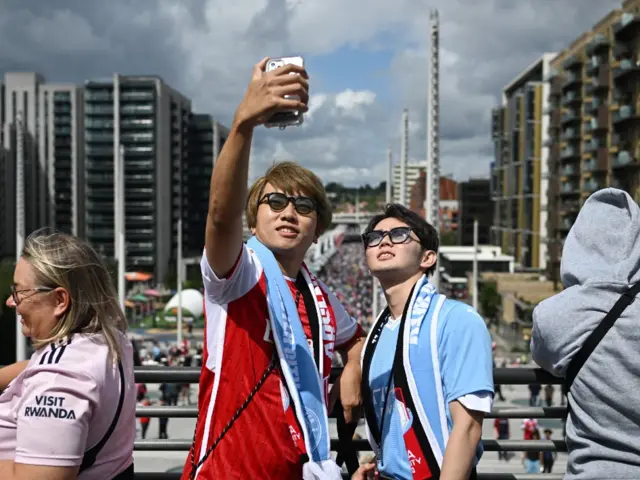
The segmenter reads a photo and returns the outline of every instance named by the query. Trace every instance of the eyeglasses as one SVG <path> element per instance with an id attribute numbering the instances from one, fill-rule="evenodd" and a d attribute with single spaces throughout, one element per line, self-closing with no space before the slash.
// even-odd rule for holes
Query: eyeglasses
<path id="1" fill-rule="evenodd" d="M 267 203 L 273 212 L 281 212 L 287 207 L 289 203 L 293 203 L 295 209 L 298 214 L 307 215 L 317 210 L 317 204 L 313 199 L 303 196 L 291 197 L 279 192 L 272 192 L 264 195 L 258 203 L 259 204 Z"/>
<path id="2" fill-rule="evenodd" d="M 362 237 L 365 248 L 378 246 L 382 241 L 388 234 L 390 241 L 394 244 L 401 244 L 413 240 L 410 235 L 413 229 L 409 227 L 397 227 L 390 230 L 375 230 L 363 234 Z"/>
<path id="3" fill-rule="evenodd" d="M 15 285 L 11 285 L 11 293 L 14 304 L 17 306 L 21 303 L 21 299 L 19 293 L 34 292 L 34 294 L 46 292 L 50 292 L 54 290 L 54 288 L 48 287 L 39 287 L 28 289 L 23 289 L 17 290 Z"/>

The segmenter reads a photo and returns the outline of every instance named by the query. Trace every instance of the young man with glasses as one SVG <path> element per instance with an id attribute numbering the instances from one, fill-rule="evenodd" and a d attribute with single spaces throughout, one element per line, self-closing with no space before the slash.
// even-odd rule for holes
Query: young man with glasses
<path id="1" fill-rule="evenodd" d="M 340 478 L 339 468 L 330 459 L 327 412 L 331 410 L 326 396 L 334 349 L 344 353 L 348 359 L 338 386 L 347 421 L 357 421 L 361 376 L 359 359 L 364 338 L 361 329 L 322 282 L 314 278 L 302 262 L 307 250 L 331 224 L 331 207 L 321 182 L 311 171 L 292 162 L 276 163 L 247 191 L 249 159 L 253 130 L 275 112 L 293 108 L 306 111 L 308 96 L 307 73 L 301 68 L 290 64 L 265 74 L 266 58 L 254 67 L 253 76 L 212 174 L 204 254 L 201 265 L 205 289 L 206 337 L 198 405 L 199 411 L 192 448 L 189 453 L 182 478 L 215 479 L 260 479 Z M 290 352 L 280 335 L 281 320 L 294 332 L 295 349 Z M 254 236 L 247 244 L 243 243 L 242 213 L 245 206 L 246 220 Z M 274 292 L 279 280 L 286 290 Z M 316 395 L 306 395 L 305 387 L 309 385 Z M 324 457 L 316 454 L 321 446 L 325 446 Z M 284 98 L 297 95 L 301 101 Z"/>
<path id="2" fill-rule="evenodd" d="M 377 456 L 376 461 L 362 466 L 353 479 L 373 478 L 465 480 L 476 477 L 475 466 L 482 453 L 480 441 L 484 414 L 491 411 L 493 396 L 492 358 L 491 340 L 483 319 L 470 306 L 441 296 L 428 279 L 435 269 L 439 242 L 436 230 L 417 214 L 400 205 L 392 204 L 371 220 L 363 236 L 367 264 L 373 275 L 380 281 L 388 305 L 375 322 L 366 341 L 362 359 L 362 393 L 369 440 Z"/>

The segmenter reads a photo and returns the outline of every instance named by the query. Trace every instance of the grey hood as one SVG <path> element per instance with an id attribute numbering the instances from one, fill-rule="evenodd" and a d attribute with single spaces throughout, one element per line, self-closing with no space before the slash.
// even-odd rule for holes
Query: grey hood
<path id="1" fill-rule="evenodd" d="M 564 376 L 568 365 L 589 335 L 628 287 L 640 279 L 640 208 L 626 192 L 608 187 L 595 193 L 584 204 L 564 243 L 561 267 L 561 277 L 565 290 L 539 304 L 534 310 L 531 349 L 534 362 L 557 376 Z M 567 479 L 640 478 L 640 412 L 638 408 L 640 391 L 640 299 L 636 299 L 626 310 L 581 369 L 571 389 L 572 415 L 567 424 L 567 438 L 570 450 Z"/>

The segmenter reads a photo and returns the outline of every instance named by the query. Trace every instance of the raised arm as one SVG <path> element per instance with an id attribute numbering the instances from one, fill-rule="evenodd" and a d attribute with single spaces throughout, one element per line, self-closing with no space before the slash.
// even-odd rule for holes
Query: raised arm
<path id="1" fill-rule="evenodd" d="M 242 216 L 246 201 L 250 152 L 253 130 L 257 126 L 264 123 L 272 113 L 289 109 L 307 110 L 308 92 L 307 74 L 303 68 L 293 65 L 287 65 L 265 74 L 266 58 L 254 66 L 252 78 L 243 100 L 238 108 L 228 137 L 213 170 L 211 180 L 209 207 L 206 228 L 205 249 L 208 262 L 215 274 L 220 277 L 227 275 L 234 265 L 242 244 Z M 289 95 L 296 95 L 300 100 L 284 98 Z"/>

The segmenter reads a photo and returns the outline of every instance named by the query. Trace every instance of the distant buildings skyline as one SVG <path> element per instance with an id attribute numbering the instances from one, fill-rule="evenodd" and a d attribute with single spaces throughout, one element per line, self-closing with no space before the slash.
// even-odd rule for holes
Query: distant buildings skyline
<path id="1" fill-rule="evenodd" d="M 208 185 L 203 196 L 203 178 L 210 178 L 213 164 L 229 132 L 210 115 L 193 113 L 189 99 L 155 76 L 126 76 L 115 74 L 110 78 L 88 80 L 82 85 L 47 83 L 43 76 L 34 72 L 6 73 L 0 84 L 0 189 L 0 212 L 2 216 L 0 232 L 0 257 L 16 256 L 16 209 L 20 205 L 16 180 L 17 171 L 23 170 L 25 235 L 45 225 L 86 238 L 99 251 L 110 258 L 114 252 L 114 159 L 123 145 L 125 157 L 125 190 L 127 269 L 150 271 L 159 282 L 165 278 L 170 262 L 176 259 L 178 218 L 183 218 L 183 253 L 187 255 L 201 253 L 208 202 Z"/>

